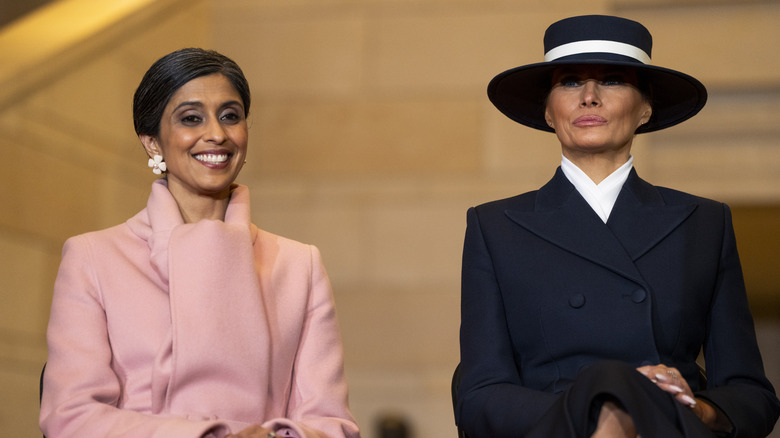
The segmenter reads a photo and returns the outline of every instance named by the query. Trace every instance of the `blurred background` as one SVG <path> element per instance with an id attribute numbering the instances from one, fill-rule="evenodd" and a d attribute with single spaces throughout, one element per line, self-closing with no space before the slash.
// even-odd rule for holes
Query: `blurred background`
<path id="1" fill-rule="evenodd" d="M 542 34 L 550 23 L 566 16 L 590 13 L 616 14 L 643 22 L 655 36 L 654 64 L 682 70 L 708 85 L 711 100 L 698 117 L 668 130 L 636 138 L 635 165 L 640 175 L 653 183 L 728 202 L 732 206 L 738 241 L 767 371 L 776 386 L 780 384 L 780 59 L 780 1 L 738 0 L 338 0 L 20 0 L 0 2 L 0 346 L 0 436 L 38 437 L 38 378 L 46 357 L 45 328 L 62 244 L 68 236 L 121 223 L 144 207 L 153 177 L 132 127 L 131 97 L 145 70 L 162 55 L 189 45 L 216 49 L 237 60 L 247 75 L 253 90 L 249 158 L 239 181 L 251 187 L 254 223 L 265 230 L 319 246 L 331 277 L 344 339 L 351 405 L 366 438 L 379 438 L 379 423 L 401 422 L 409 437 L 455 437 L 449 385 L 458 357 L 460 256 L 467 207 L 538 188 L 551 177 L 561 158 L 556 137 L 517 125 L 492 108 L 484 92 L 489 79 L 505 69 L 542 60 Z"/>

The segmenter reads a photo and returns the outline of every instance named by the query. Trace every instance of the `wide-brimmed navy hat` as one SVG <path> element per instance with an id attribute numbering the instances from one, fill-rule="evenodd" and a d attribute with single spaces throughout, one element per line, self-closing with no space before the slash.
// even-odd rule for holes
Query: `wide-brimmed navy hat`
<path id="1" fill-rule="evenodd" d="M 674 70 L 650 65 L 652 45 L 652 37 L 648 30 L 640 23 L 620 17 L 597 15 L 587 15 L 564 19 L 549 26 L 544 37 L 545 62 L 516 67 L 499 74 L 488 84 L 488 97 L 499 110 L 511 119 L 530 127 L 551 132 L 555 132 L 545 121 L 545 101 L 552 86 L 551 79 L 554 69 L 566 65 L 587 65 L 594 64 L 623 66 L 636 69 L 643 92 L 650 98 L 653 112 L 649 121 L 637 129 L 637 133 L 656 131 L 681 123 L 699 112 L 707 101 L 707 91 L 703 84 L 695 78 Z"/>

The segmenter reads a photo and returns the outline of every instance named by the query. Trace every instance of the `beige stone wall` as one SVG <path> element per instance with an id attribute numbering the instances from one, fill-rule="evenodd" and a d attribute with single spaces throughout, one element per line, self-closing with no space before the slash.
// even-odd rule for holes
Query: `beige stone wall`
<path id="1" fill-rule="evenodd" d="M 0 402 L 0 436 L 36 436 L 38 373 L 46 355 L 44 335 L 52 284 L 64 239 L 71 235 L 116 224 L 143 208 L 152 176 L 132 129 L 130 99 L 143 71 L 159 56 L 182 46 L 212 46 L 239 61 L 253 86 L 249 161 L 239 180 L 252 188 L 255 223 L 270 231 L 313 244 L 321 248 L 334 286 L 345 346 L 352 407 L 367 437 L 374 437 L 374 420 L 383 413 L 399 413 L 410 420 L 415 436 L 454 437 L 448 380 L 458 359 L 459 269 L 466 208 L 472 205 L 536 188 L 549 179 L 560 155 L 554 136 L 531 131 L 504 118 L 486 99 L 485 86 L 494 73 L 541 59 L 541 35 L 548 24 L 565 14 L 616 13 L 643 21 L 656 36 L 655 64 L 678 68 L 700 78 L 711 90 L 711 101 L 699 117 L 681 126 L 636 140 L 636 167 L 649 180 L 737 204 L 780 204 L 780 148 L 776 147 L 780 123 L 780 59 L 771 56 L 780 39 L 778 2 L 666 2 L 661 0 L 576 2 L 572 0 L 202 0 L 191 2 L 164 0 L 151 10 L 138 10 L 75 46 L 61 48 L 54 56 L 55 70 L 40 61 L 22 82 L 0 95 L 0 148 L 4 156 L 0 169 L 0 299 Z M 780 327 L 770 320 L 759 325 L 773 371 L 780 368 L 777 347 Z"/>

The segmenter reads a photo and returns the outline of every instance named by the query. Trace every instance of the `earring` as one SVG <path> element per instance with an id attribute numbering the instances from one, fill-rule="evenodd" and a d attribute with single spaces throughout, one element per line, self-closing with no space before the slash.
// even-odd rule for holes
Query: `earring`
<path id="1" fill-rule="evenodd" d="M 166 163 L 163 161 L 163 157 L 159 154 L 155 154 L 152 158 L 149 159 L 148 163 L 148 167 L 152 168 L 153 173 L 159 175 L 166 171 L 167 169 Z"/>

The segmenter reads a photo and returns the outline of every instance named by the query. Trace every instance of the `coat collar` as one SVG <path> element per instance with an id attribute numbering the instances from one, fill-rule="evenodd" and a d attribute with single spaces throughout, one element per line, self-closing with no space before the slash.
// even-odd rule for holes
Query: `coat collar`
<path id="1" fill-rule="evenodd" d="M 697 205 L 692 201 L 672 205 L 664 201 L 660 190 L 638 177 L 633 169 L 619 195 L 607 224 L 610 229 L 622 243 L 633 260 L 637 260 L 670 234 L 692 214 Z"/>
<path id="2" fill-rule="evenodd" d="M 250 221 L 250 196 L 248 188 L 242 185 L 234 185 L 226 212 L 224 221 L 202 221 L 198 224 L 185 224 L 180 212 L 176 201 L 168 189 L 168 183 L 164 177 L 153 181 L 150 195 L 147 202 L 147 207 L 126 222 L 132 231 L 149 245 L 150 251 L 151 264 L 162 280 L 167 283 L 169 278 L 168 267 L 168 250 L 171 233 L 178 228 L 190 228 L 206 222 L 222 222 L 227 225 L 239 228 L 248 227 L 249 231 L 250 242 L 254 243 L 258 234 L 258 228 Z"/>
<path id="3" fill-rule="evenodd" d="M 645 283 L 634 263 L 668 235 L 692 213 L 696 206 L 692 203 L 668 205 L 657 188 L 639 178 L 636 171 L 632 170 L 618 197 L 607 224 L 602 221 L 558 168 L 554 178 L 537 192 L 532 211 L 510 208 L 505 212 L 508 217 L 522 227 L 553 244 L 614 271 L 636 282 Z"/>

